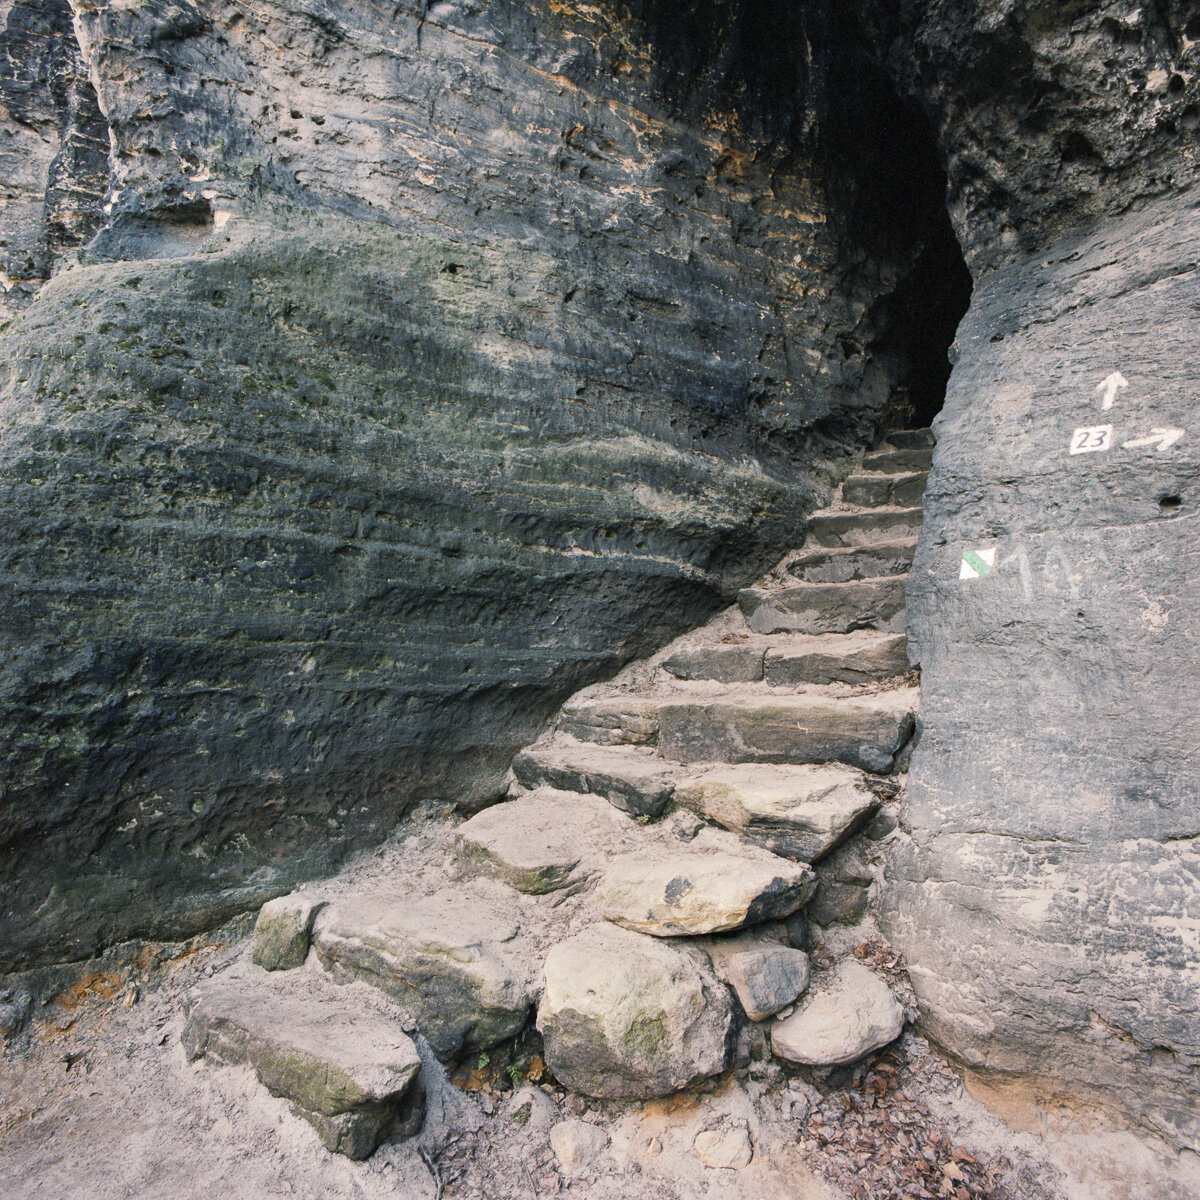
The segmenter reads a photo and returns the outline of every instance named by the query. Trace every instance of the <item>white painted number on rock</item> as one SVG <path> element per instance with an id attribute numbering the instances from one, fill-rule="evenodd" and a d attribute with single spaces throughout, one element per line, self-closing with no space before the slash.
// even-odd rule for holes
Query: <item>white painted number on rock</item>
<path id="1" fill-rule="evenodd" d="M 1075 455 L 1092 452 L 1107 451 L 1111 446 L 1113 430 L 1112 424 L 1099 426 L 1078 428 L 1074 431 L 1070 445 L 1070 454 Z"/>
<path id="2" fill-rule="evenodd" d="M 993 548 L 981 550 L 968 550 L 963 552 L 959 580 L 965 580 L 983 578 L 991 575 L 994 570 L 997 550 Z"/>

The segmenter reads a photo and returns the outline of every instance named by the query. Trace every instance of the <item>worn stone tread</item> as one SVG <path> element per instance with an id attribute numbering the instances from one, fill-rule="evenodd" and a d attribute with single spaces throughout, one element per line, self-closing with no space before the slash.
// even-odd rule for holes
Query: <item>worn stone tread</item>
<path id="1" fill-rule="evenodd" d="M 882 448 L 865 456 L 860 469 L 864 472 L 876 472 L 894 474 L 916 471 L 928 472 L 931 466 L 933 446 Z"/>
<path id="2" fill-rule="evenodd" d="M 835 548 L 822 548 L 804 552 L 791 559 L 786 566 L 787 573 L 804 582 L 817 583 L 838 583 L 852 580 L 904 574 L 910 570 L 917 544 L 917 538 L 910 537 L 863 547 Z"/>
<path id="3" fill-rule="evenodd" d="M 798 635 L 774 638 L 764 657 L 764 681 L 769 686 L 790 686 L 836 682 L 861 683 L 885 679 L 904 674 L 909 668 L 906 634 L 860 630 L 848 634 Z"/>
<path id="4" fill-rule="evenodd" d="M 826 547 L 857 547 L 919 536 L 923 514 L 919 507 L 881 508 L 860 510 L 823 510 L 812 515 L 807 526 L 808 544 Z"/>
<path id="5" fill-rule="evenodd" d="M 586 741 L 604 745 L 653 745 L 658 738 L 657 705 L 653 699 L 630 695 L 610 697 L 576 697 L 566 703 L 561 710 L 558 722 L 559 730 L 580 741 Z"/>
<path id="6" fill-rule="evenodd" d="M 858 474 L 848 477 L 843 484 L 842 496 L 845 503 L 869 507 L 896 506 L 915 506 L 921 503 L 928 478 L 928 471 L 891 474 Z"/>
<path id="7" fill-rule="evenodd" d="M 911 737 L 920 695 L 915 687 L 871 695 L 836 698 L 824 695 L 731 691 L 719 697 L 669 703 L 661 706 L 659 752 L 667 759 L 684 763 L 713 762 L 821 763 L 839 761 L 874 773 L 889 773 L 895 766 L 895 757 Z"/>
<path id="8" fill-rule="evenodd" d="M 625 928 L 658 937 L 693 936 L 726 931 L 792 914 L 815 892 L 815 877 L 805 865 L 754 852 L 686 847 L 673 852 L 657 847 L 618 856 L 608 867 L 596 893 L 602 916 Z"/>
<path id="9" fill-rule="evenodd" d="M 617 744 L 608 746 L 584 743 L 568 738 L 559 738 L 548 746 L 525 748 L 513 760 L 513 770 L 520 784 L 530 788 L 546 787 L 602 796 L 613 806 L 635 816 L 658 817 L 672 799 L 676 772 L 649 748 Z"/>
<path id="10" fill-rule="evenodd" d="M 450 1057 L 462 1050 L 486 1049 L 514 1035 L 524 1025 L 532 1000 L 520 931 L 519 910 L 496 896 L 506 890 L 493 884 L 490 890 L 481 881 L 415 897 L 401 888 L 364 890 L 327 905 L 314 922 L 313 944 L 322 963 L 337 976 L 360 979 L 381 989 L 411 1013 L 437 1055 Z"/>
<path id="11" fill-rule="evenodd" d="M 720 766 L 688 779 L 677 787 L 676 798 L 681 805 L 772 852 L 804 862 L 816 862 L 847 839 L 877 811 L 880 804 L 858 770 L 841 764 L 809 765 L 753 764 Z"/>
<path id="12" fill-rule="evenodd" d="M 819 634 L 851 632 L 858 629 L 869 628 L 890 632 L 900 632 L 904 629 L 906 577 L 887 576 L 882 578 L 853 580 L 843 583 L 801 583 L 780 589 L 748 588 L 739 592 L 739 603 L 752 630 L 760 634 L 789 633 Z"/>
<path id="13" fill-rule="evenodd" d="M 559 889 L 600 869 L 607 857 L 628 848 L 632 833 L 638 827 L 600 795 L 540 788 L 521 797 L 483 810 L 460 826 L 455 835 L 461 856 L 468 862 L 495 875 L 522 893 L 542 894 Z"/>
<path id="14" fill-rule="evenodd" d="M 276 975 L 250 964 L 243 963 L 191 989 L 185 1002 L 186 1021 L 181 1037 L 189 1059 L 204 1057 L 230 1065 L 249 1064 L 269 1091 L 292 1102 L 297 1113 L 312 1124 L 329 1150 L 357 1159 L 368 1157 L 389 1125 L 406 1117 L 420 1121 L 420 1058 L 415 1046 L 396 1021 L 362 1009 L 315 975 L 298 972 Z"/>
<path id="15" fill-rule="evenodd" d="M 889 431 L 885 436 L 885 443 L 897 449 L 927 449 L 932 450 L 936 444 L 936 440 L 931 429 L 926 427 L 918 429 L 902 429 Z"/>

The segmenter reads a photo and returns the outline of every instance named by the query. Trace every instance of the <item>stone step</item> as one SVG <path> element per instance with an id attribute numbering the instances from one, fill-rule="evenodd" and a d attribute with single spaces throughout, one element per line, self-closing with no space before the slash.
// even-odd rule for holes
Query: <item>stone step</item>
<path id="1" fill-rule="evenodd" d="M 460 857 L 469 865 L 501 879 L 516 890 L 528 894 L 542 894 L 557 890 L 600 872 L 612 856 L 635 849 L 641 829 L 599 795 L 541 788 L 517 799 L 489 807 L 462 824 L 455 833 Z"/>
<path id="2" fill-rule="evenodd" d="M 395 1021 L 357 1005 L 332 983 L 310 973 L 270 974 L 255 966 L 242 963 L 190 990 L 185 1003 L 185 1023 L 181 1038 L 189 1060 L 202 1057 L 228 1065 L 249 1065 L 269 1092 L 292 1102 L 294 1112 L 312 1125 L 328 1149 L 355 1159 L 367 1158 L 389 1130 L 410 1137 L 419 1131 L 423 1115 L 423 1096 L 419 1081 L 421 1062 L 416 1047 Z"/>
<path id="3" fill-rule="evenodd" d="M 694 936 L 727 931 L 792 914 L 806 903 L 815 890 L 815 876 L 804 864 L 788 862 L 773 855 L 689 847 L 672 852 L 659 846 L 616 857 L 602 878 L 596 894 L 602 916 L 624 928 L 658 937 Z"/>
<path id="4" fill-rule="evenodd" d="M 858 474 L 848 477 L 843 484 L 843 499 L 846 503 L 871 508 L 891 506 L 896 507 L 916 506 L 921 504 L 928 478 L 928 471 L 897 474 L 880 474 L 876 475 Z"/>
<path id="5" fill-rule="evenodd" d="M 611 746 L 622 745 L 653 745 L 657 739 L 657 710 L 655 701 L 632 696 L 595 698 L 577 697 L 570 700 L 563 706 L 558 721 L 558 730 L 578 740 Z"/>
<path id="6" fill-rule="evenodd" d="M 522 940 L 519 912 L 514 903 L 505 904 L 495 893 L 517 899 L 513 893 L 489 881 L 472 881 L 434 893 L 415 896 L 400 884 L 394 889 L 364 890 L 326 906 L 316 918 L 312 941 L 321 962 L 337 978 L 362 980 L 383 991 L 410 1014 L 438 1057 L 445 1059 L 467 1051 L 485 1050 L 516 1035 L 526 1023 L 533 1000 L 527 966 L 533 950 Z"/>
<path id="7" fill-rule="evenodd" d="M 838 583 L 805 583 L 774 590 L 752 588 L 741 590 L 738 599 L 749 628 L 760 634 L 791 633 L 815 634 L 844 633 L 866 628 L 889 632 L 902 632 L 905 625 L 905 575 Z"/>
<path id="8" fill-rule="evenodd" d="M 861 470 L 868 473 L 875 472 L 893 474 L 908 472 L 928 472 L 931 467 L 933 448 L 914 447 L 910 448 L 885 449 L 865 455 Z"/>
<path id="9" fill-rule="evenodd" d="M 886 434 L 885 440 L 889 445 L 898 449 L 932 449 L 936 443 L 932 430 L 926 427 L 921 429 L 893 430 Z"/>
<path id="10" fill-rule="evenodd" d="M 918 544 L 915 537 L 863 547 L 823 549 L 804 552 L 787 563 L 786 570 L 792 576 L 805 582 L 816 583 L 838 583 L 861 579 L 904 574 L 909 571 Z"/>
<path id="11" fill-rule="evenodd" d="M 579 793 L 594 793 L 618 809 L 635 816 L 659 817 L 672 797 L 675 781 L 672 769 L 649 748 L 622 745 L 602 746 L 561 738 L 547 746 L 527 748 L 518 753 L 512 764 L 517 780 L 528 789 L 546 787 Z"/>
<path id="12" fill-rule="evenodd" d="M 731 684 L 762 681 L 764 671 L 764 656 L 769 645 L 759 637 L 753 637 L 741 642 L 724 643 L 720 642 L 688 646 L 674 653 L 662 663 L 664 669 L 679 679 L 690 680 L 701 680 Z"/>
<path id="13" fill-rule="evenodd" d="M 858 770 L 839 764 L 786 766 L 752 763 L 719 767 L 680 783 L 675 792 L 679 804 L 773 853 L 804 862 L 818 862 L 865 824 L 879 808 L 879 802 Z"/>
<path id="14" fill-rule="evenodd" d="M 869 696 L 835 697 L 818 694 L 766 694 L 747 691 L 740 695 L 734 692 L 715 699 L 663 703 L 659 711 L 660 728 L 659 751 L 665 759 L 685 763 L 810 763 L 841 762 L 883 775 L 893 770 L 896 756 L 912 736 L 919 699 L 918 688 L 908 688 Z"/>
<path id="15" fill-rule="evenodd" d="M 922 510 L 918 507 L 876 508 L 861 511 L 822 510 L 809 518 L 806 545 L 828 547 L 859 547 L 918 537 L 922 522 Z"/>
<path id="16" fill-rule="evenodd" d="M 842 635 L 798 636 L 775 639 L 764 655 L 763 679 L 770 686 L 790 686 L 839 682 L 856 684 L 876 681 L 904 674 L 909 670 L 906 636 L 902 633 L 882 633 L 864 630 Z"/>

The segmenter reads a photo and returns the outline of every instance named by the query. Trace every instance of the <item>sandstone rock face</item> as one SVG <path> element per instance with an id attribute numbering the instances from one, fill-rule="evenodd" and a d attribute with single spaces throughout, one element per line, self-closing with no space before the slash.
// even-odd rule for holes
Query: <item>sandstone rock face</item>
<path id="1" fill-rule="evenodd" d="M 730 995 L 703 960 L 703 954 L 607 924 L 588 929 L 552 949 L 545 963 L 545 988 L 538 1014 L 538 1027 L 545 1039 L 546 1062 L 557 1077 L 579 1091 L 592 1096 L 647 1098 L 665 1095 L 727 1069 L 735 1030 Z"/>
<path id="2" fill-rule="evenodd" d="M 1113 1105 L 1179 1146 L 1200 1146 L 1200 944 L 1200 884 L 1195 630 L 1200 627 L 1194 526 L 1200 468 L 1194 405 L 1200 379 L 1194 347 L 1198 221 L 1195 81 L 1200 61 L 1195 5 L 1169 1 L 1121 9 L 1107 4 L 907 5 L 897 19 L 907 52 L 893 60 L 936 111 L 948 157 L 952 216 L 977 279 L 937 435 L 923 530 L 908 593 L 910 650 L 922 666 L 922 725 L 907 792 L 906 837 L 895 840 L 885 898 L 888 934 L 906 956 L 926 1027 L 951 1052 L 992 1077 Z"/>
<path id="3" fill-rule="evenodd" d="M 945 224 L 901 129 L 877 134 L 869 113 L 896 110 L 882 77 L 847 40 L 816 28 L 829 14 L 789 10 L 764 53 L 684 79 L 674 65 L 713 52 L 712 30 L 639 4 L 642 21 L 590 5 L 342 1 L 316 6 L 270 1 L 236 13 L 214 0 L 143 4 L 5 0 L 0 169 L 17 197 L 0 218 L 8 305 L 22 311 L 0 334 L 0 742 L 0 969 L 85 955 L 119 938 L 190 932 L 328 870 L 351 848 L 379 841 L 417 797 L 453 797 L 470 809 L 498 796 L 509 760 L 569 693 L 711 614 L 779 555 L 872 428 L 906 352 L 893 336 L 886 358 L 868 352 L 891 335 L 886 302 Z M 830 106 L 864 124 L 862 136 L 821 145 Z M 866 230 L 881 178 L 890 178 L 888 230 Z M 103 226 L 81 255 L 64 254 L 90 234 L 103 203 Z"/>
<path id="4" fill-rule="evenodd" d="M 963 330 L 929 495 L 929 525 L 941 534 L 921 546 L 909 593 L 910 639 L 923 666 L 923 730 L 910 777 L 905 822 L 912 836 L 896 845 L 887 900 L 891 933 L 905 952 L 930 1032 L 968 1063 L 1095 1089 L 1172 1136 L 1194 1141 L 1200 1134 L 1194 1100 L 1200 1077 L 1200 950 L 1193 932 L 1200 915 L 1200 815 L 1195 804 L 1200 710 L 1195 701 L 1193 631 L 1200 626 L 1194 579 L 1200 563 L 1193 532 L 1200 474 L 1193 399 L 1200 384 L 1190 329 L 1200 294 L 1194 267 L 1200 215 L 1194 202 L 1171 199 L 993 274 L 983 281 Z M 994 556 L 993 571 L 960 578 L 967 550 Z M 1119 371 L 1126 381 L 1107 410 L 1103 381 Z M 1084 436 L 1108 447 L 1071 453 Z M 1174 445 L 1164 430 L 1187 431 Z"/>

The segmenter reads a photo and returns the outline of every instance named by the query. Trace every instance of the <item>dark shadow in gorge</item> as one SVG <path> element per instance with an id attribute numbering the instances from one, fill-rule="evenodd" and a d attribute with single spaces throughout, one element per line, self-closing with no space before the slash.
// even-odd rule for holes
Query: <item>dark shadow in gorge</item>
<path id="1" fill-rule="evenodd" d="M 642 24 L 655 50 L 659 88 L 681 117 L 693 120 L 734 112 L 744 135 L 782 171 L 802 162 L 818 164 L 837 227 L 846 286 L 854 287 L 856 273 L 895 272 L 898 282 L 870 311 L 866 344 L 844 343 L 843 354 L 870 354 L 889 374 L 893 395 L 883 423 L 924 426 L 941 410 L 950 369 L 947 353 L 971 296 L 971 280 L 946 210 L 946 171 L 929 119 L 914 102 L 900 95 L 885 66 L 875 56 L 855 3 L 830 0 L 624 0 L 623 9 Z M 821 432 L 834 440 L 852 431 L 835 428 L 846 419 L 836 412 L 823 420 Z"/>

